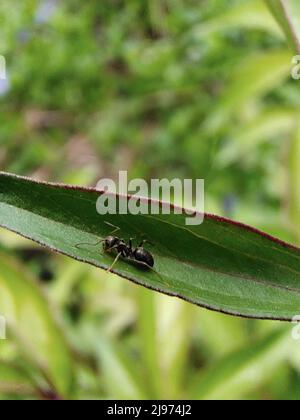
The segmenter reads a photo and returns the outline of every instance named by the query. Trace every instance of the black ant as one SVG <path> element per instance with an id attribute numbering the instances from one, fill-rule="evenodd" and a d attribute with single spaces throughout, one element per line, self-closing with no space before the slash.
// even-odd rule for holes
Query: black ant
<path id="1" fill-rule="evenodd" d="M 93 245 L 93 246 L 97 246 L 98 244 L 103 243 L 104 252 L 111 252 L 115 250 L 118 253 L 112 265 L 108 270 L 110 272 L 121 257 L 135 262 L 149 269 L 153 269 L 154 265 L 154 258 L 152 254 L 144 248 L 144 244 L 148 241 L 144 240 L 136 247 L 133 246 L 133 238 L 129 239 L 129 243 L 128 244 L 122 239 L 114 235 L 114 234 L 121 229 L 107 222 L 104 222 L 115 229 L 110 235 Z M 77 249 L 80 245 L 91 245 L 82 243 L 76 245 Z"/>

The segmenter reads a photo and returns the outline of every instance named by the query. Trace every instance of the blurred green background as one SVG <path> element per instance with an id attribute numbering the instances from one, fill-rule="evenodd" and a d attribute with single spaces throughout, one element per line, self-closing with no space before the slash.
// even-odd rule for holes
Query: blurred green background
<path id="1" fill-rule="evenodd" d="M 0 163 L 3 170 L 40 179 L 93 186 L 102 177 L 117 178 L 119 170 L 128 170 L 130 178 L 204 178 L 206 183 L 206 211 L 243 221 L 292 243 L 300 244 L 300 197 L 298 186 L 300 179 L 300 126 L 299 121 L 300 83 L 290 77 L 292 53 L 287 46 L 283 34 L 262 0 L 85 0 L 24 0 L 13 5 L 10 0 L 0 0 L 0 53 L 7 59 L 7 81 L 0 80 Z M 1 229 L 0 274 L 0 312 L 9 318 L 8 339 L 0 342 L 0 398 L 149 399 L 208 398 L 300 399 L 300 342 L 291 339 L 292 325 L 239 319 L 206 311 L 183 302 L 148 291 L 101 271 L 40 249 L 31 243 Z"/>

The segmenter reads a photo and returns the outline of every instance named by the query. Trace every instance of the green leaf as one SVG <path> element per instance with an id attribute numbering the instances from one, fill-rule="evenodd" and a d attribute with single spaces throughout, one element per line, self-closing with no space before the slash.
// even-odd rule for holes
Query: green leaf
<path id="1" fill-rule="evenodd" d="M 260 53 L 250 56 L 239 65 L 231 76 L 231 80 L 225 89 L 212 115 L 210 115 L 205 123 L 205 128 L 210 132 L 214 133 L 221 129 L 228 120 L 234 116 L 236 118 L 240 116 L 245 105 L 252 102 L 254 98 L 258 100 L 271 91 L 277 88 L 281 85 L 284 80 L 288 78 L 291 66 L 291 54 L 283 50 Z"/>
<path id="2" fill-rule="evenodd" d="M 97 328 L 93 328 L 91 324 L 87 327 L 84 327 L 82 331 L 82 336 L 84 337 L 85 341 L 96 356 L 97 363 L 101 372 L 101 378 L 104 382 L 106 388 L 109 393 L 108 397 L 113 399 L 130 400 L 134 400 L 145 399 L 147 395 L 144 390 L 143 382 L 141 381 L 140 374 L 136 369 L 136 361 L 134 357 L 129 358 L 125 356 L 125 352 L 123 347 L 121 347 L 110 338 L 104 334 Z"/>
<path id="3" fill-rule="evenodd" d="M 191 308 L 184 302 L 151 293 L 141 289 L 139 296 L 139 314 L 138 318 L 141 353 L 142 355 L 147 377 L 147 385 L 151 393 L 151 398 L 176 399 L 182 397 L 184 377 L 186 370 L 186 363 L 189 356 L 189 340 L 191 325 L 189 313 Z M 168 345 L 172 341 L 172 346 Z"/>
<path id="4" fill-rule="evenodd" d="M 138 320 L 139 332 L 140 346 L 142 350 L 141 352 L 148 379 L 147 384 L 151 396 L 155 399 L 161 395 L 161 379 L 159 374 L 160 370 L 160 358 L 159 349 L 157 343 L 157 333 L 155 298 L 148 290 L 141 290 L 139 294 L 138 305 L 139 313 Z"/>
<path id="5" fill-rule="evenodd" d="M 257 29 L 270 32 L 271 34 L 283 36 L 280 29 L 274 20 L 265 4 L 260 0 L 252 0 L 251 2 L 239 3 L 235 4 L 224 12 L 211 19 L 193 27 L 191 34 L 195 39 L 204 39 L 204 37 L 210 36 L 214 33 L 219 33 L 226 30 L 231 31 L 236 28 Z"/>
<path id="6" fill-rule="evenodd" d="M 297 113 L 293 110 L 287 110 L 279 108 L 270 110 L 261 114 L 247 123 L 234 129 L 230 135 L 231 141 L 226 144 L 224 148 L 221 149 L 217 156 L 219 167 L 224 167 L 236 161 L 239 162 L 252 154 L 259 145 L 263 143 L 285 135 L 291 132 L 295 126 L 297 117 Z"/>
<path id="7" fill-rule="evenodd" d="M 180 399 L 185 392 L 185 388 L 186 384 L 185 380 L 191 353 L 191 340 L 190 340 L 195 319 L 192 309 L 198 308 L 192 308 L 184 302 L 168 299 L 161 296 L 156 296 L 156 322 L 157 328 L 156 341 L 160 370 L 161 374 L 160 378 L 160 382 L 162 389 L 161 395 L 166 399 Z"/>
<path id="8" fill-rule="evenodd" d="M 295 131 L 292 136 L 291 141 L 289 153 L 289 191 L 288 197 L 289 201 L 289 214 L 292 225 L 296 234 L 298 239 L 300 236 L 300 224 L 299 220 L 300 202 L 299 186 L 300 176 L 299 166 L 300 148 L 300 128 L 299 124 L 295 127 Z"/>
<path id="9" fill-rule="evenodd" d="M 288 337 L 285 329 L 280 329 L 270 334 L 259 342 L 233 353 L 229 356 L 222 359 L 211 368 L 201 373 L 201 377 L 193 386 L 193 398 L 204 400 L 222 400 L 245 397 L 248 393 L 257 388 L 258 384 L 264 384 L 271 378 L 282 361 L 288 358 L 289 352 L 294 344 Z"/>
<path id="10" fill-rule="evenodd" d="M 0 361 L 0 393 L 5 395 L 31 396 L 37 396 L 35 388 L 30 380 L 27 376 L 21 369 L 6 362 Z"/>
<path id="11" fill-rule="evenodd" d="M 202 310 L 198 312 L 197 320 L 196 324 L 201 338 L 201 349 L 203 348 L 207 358 L 211 361 L 229 354 L 233 351 L 239 349 L 245 342 L 247 335 L 244 320 L 235 317 L 225 316 L 221 314 Z"/>
<path id="12" fill-rule="evenodd" d="M 265 0 L 271 11 L 274 16 L 286 35 L 289 42 L 291 46 L 299 52 L 300 52 L 300 4 L 298 0 Z"/>
<path id="13" fill-rule="evenodd" d="M 96 204 L 101 192 L 97 190 L 36 182 L 32 180 L 4 173 L 0 173 L 0 225 L 61 253 L 104 269 L 110 268 L 115 256 L 102 252 L 101 246 L 95 247 L 93 244 L 110 233 L 111 229 L 106 222 L 119 226 L 122 237 L 126 239 L 143 236 L 152 242 L 147 245 L 155 259 L 155 270 L 147 270 L 126 260 L 120 260 L 114 269 L 114 273 L 146 287 L 181 298 L 206 308 L 235 315 L 267 319 L 291 320 L 299 312 L 300 302 L 300 250 L 251 228 L 216 216 L 206 215 L 203 225 L 190 227 L 186 225 L 186 215 L 177 215 L 174 211 L 169 215 L 112 215 L 100 216 L 96 210 Z M 2 305 L 11 301 L 10 294 L 5 299 L 2 292 Z M 80 243 L 88 244 L 76 247 Z M 125 198 L 117 197 L 123 202 Z"/>
<path id="14" fill-rule="evenodd" d="M 71 390 L 72 382 L 72 371 L 70 353 L 61 332 L 53 318 L 46 300 L 41 291 L 26 272 L 23 267 L 18 265 L 14 259 L 10 259 L 7 255 L 0 253 L 0 264 L 1 268 L 0 277 L 0 315 L 6 318 L 8 334 L 12 333 L 21 350 L 31 363 L 37 367 L 48 383 L 50 390 L 56 393 L 61 397 L 68 396 Z"/>

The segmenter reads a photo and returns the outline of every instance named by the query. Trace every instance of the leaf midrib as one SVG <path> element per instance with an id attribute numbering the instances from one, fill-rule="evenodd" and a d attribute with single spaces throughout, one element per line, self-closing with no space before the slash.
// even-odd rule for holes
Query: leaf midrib
<path id="1" fill-rule="evenodd" d="M 161 219 L 158 219 L 153 216 L 149 215 L 145 216 L 161 222 L 164 223 L 171 225 L 174 227 L 179 228 L 188 232 L 193 236 L 199 239 L 201 239 L 207 242 L 215 245 L 228 251 L 232 252 L 232 249 L 229 248 L 217 242 L 213 241 L 206 237 L 198 234 L 180 225 L 177 225 Z M 256 256 L 234 249 L 234 253 L 236 253 L 247 257 L 255 261 L 255 260 L 265 262 L 269 262 L 267 259 Z M 300 271 L 298 271 L 286 265 L 276 262 L 275 264 L 279 267 L 281 267 L 286 269 L 292 273 L 299 275 L 300 275 Z M 175 257 L 174 258 L 181 260 L 179 258 Z M 250 280 L 253 277 L 249 276 Z M 287 253 L 288 257 L 289 256 L 291 255 Z M 277 250 L 277 247 L 273 249 Z M 211 270 L 214 271 L 216 270 Z"/>

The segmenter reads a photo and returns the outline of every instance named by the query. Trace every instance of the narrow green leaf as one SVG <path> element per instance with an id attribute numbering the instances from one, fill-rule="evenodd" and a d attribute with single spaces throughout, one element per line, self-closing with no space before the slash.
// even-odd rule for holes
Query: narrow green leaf
<path id="1" fill-rule="evenodd" d="M 291 46 L 299 52 L 300 52 L 300 5 L 299 0 L 265 0 L 275 18 L 283 30 Z"/>
<path id="2" fill-rule="evenodd" d="M 146 385 L 149 389 L 149 394 L 152 393 L 152 398 L 157 399 L 161 393 L 161 383 L 159 373 L 160 355 L 158 350 L 157 339 L 157 333 L 155 303 L 155 296 L 147 290 L 142 290 L 141 288 L 139 295 L 138 304 L 139 314 L 138 318 L 140 343 L 141 353 L 143 358 L 148 380 Z"/>
<path id="3" fill-rule="evenodd" d="M 229 118 L 240 116 L 242 108 L 255 97 L 257 100 L 282 84 L 282 82 L 289 76 L 291 65 L 291 53 L 284 51 L 271 51 L 257 54 L 250 56 L 239 65 L 236 70 L 224 91 L 219 101 L 213 114 L 209 117 L 205 124 L 205 128 L 210 132 L 215 132 L 221 129 L 223 124 L 227 123 Z"/>
<path id="4" fill-rule="evenodd" d="M 233 28 L 258 29 L 269 32 L 277 36 L 282 36 L 281 30 L 273 18 L 265 4 L 260 0 L 253 0 L 249 2 L 239 3 L 235 4 L 223 13 L 211 19 L 193 27 L 190 34 L 195 38 L 204 39 L 204 37 L 210 36 L 215 33 L 228 30 L 232 31 Z"/>
<path id="5" fill-rule="evenodd" d="M 70 353 L 62 335 L 50 312 L 47 302 L 40 290 L 25 271 L 23 267 L 18 266 L 17 262 L 0 253 L 0 264 L 1 268 L 0 273 L 0 315 L 6 318 L 7 324 L 8 334 L 12 331 L 15 338 L 25 356 L 37 367 L 38 367 L 50 386 L 52 391 L 63 397 L 70 395 L 72 380 L 72 373 Z"/>
<path id="6" fill-rule="evenodd" d="M 156 300 L 157 304 L 156 310 L 157 324 L 157 342 L 161 376 L 160 382 L 162 386 L 162 394 L 165 399 L 180 399 L 185 392 L 185 387 L 186 373 L 188 370 L 188 364 L 190 356 L 190 349 L 193 324 L 192 309 L 197 309 L 190 307 L 184 302 L 169 299 L 158 295 Z"/>
<path id="7" fill-rule="evenodd" d="M 260 114 L 259 116 L 238 128 L 233 131 L 230 136 L 231 141 L 222 149 L 220 151 L 217 156 L 218 164 L 224 167 L 236 161 L 239 161 L 247 156 L 251 155 L 252 151 L 263 142 L 270 141 L 279 136 L 283 136 L 292 131 L 296 124 L 297 114 L 294 110 L 276 109 Z"/>
<path id="8" fill-rule="evenodd" d="M 24 372 L 16 367 L 6 362 L 0 361 L 0 393 L 6 395 L 11 396 L 15 395 L 28 397 L 36 395 L 35 386 L 34 388 L 33 384 Z"/>
<path id="9" fill-rule="evenodd" d="M 272 376 L 277 368 L 283 360 L 287 359 L 289 351 L 291 348 L 291 343 L 285 330 L 280 329 L 274 333 L 274 332 L 259 342 L 233 353 L 229 356 L 221 360 L 201 375 L 201 379 L 194 386 L 193 396 L 195 399 L 208 400 L 219 400 L 236 399 L 246 397 L 248 393 L 257 388 L 257 385 L 266 383 Z"/>
<path id="10" fill-rule="evenodd" d="M 222 312 L 249 317 L 285 320 L 290 320 L 299 312 L 300 302 L 300 253 L 299 249 L 244 225 L 212 215 L 206 215 L 202 226 L 186 226 L 186 215 L 179 215 L 172 211 L 170 215 L 114 215 L 100 216 L 95 209 L 100 192 L 96 190 L 70 186 L 41 183 L 4 173 L 0 176 L 0 225 L 20 234 L 52 249 L 84 262 L 106 269 L 111 266 L 114 256 L 103 252 L 101 246 L 95 248 L 93 244 L 110 233 L 112 229 L 104 222 L 109 222 L 120 227 L 120 233 L 125 239 L 144 236 L 152 242 L 147 245 L 155 259 L 155 270 L 146 270 L 126 260 L 120 260 L 114 269 L 115 273 L 136 283 L 155 290 L 178 297 L 206 308 Z M 2 295 L 3 305 L 11 299 Z M 125 198 L 117 197 L 123 203 Z M 80 243 L 88 244 L 76 247 Z"/>
<path id="11" fill-rule="evenodd" d="M 300 127 L 299 124 L 296 128 L 291 140 L 289 155 L 289 195 L 288 199 L 289 205 L 289 217 L 292 225 L 298 238 L 300 238 L 300 223 L 299 221 L 300 203 L 299 185 L 300 177 L 299 163 L 300 153 Z"/>
<path id="12" fill-rule="evenodd" d="M 201 348 L 203 348 L 208 359 L 211 361 L 229 354 L 235 350 L 242 347 L 245 342 L 247 335 L 244 320 L 234 317 L 225 317 L 221 314 L 201 310 L 198 314 L 196 323 L 201 340 Z"/>
<path id="13" fill-rule="evenodd" d="M 87 344 L 93 351 L 96 356 L 102 376 L 101 378 L 104 382 L 109 393 L 109 398 L 127 400 L 125 399 L 134 400 L 145 399 L 146 395 L 143 384 L 140 377 L 140 373 L 135 368 L 134 360 L 125 356 L 124 349 L 120 349 L 117 343 L 97 329 L 90 327 L 83 328 L 83 336 Z"/>

